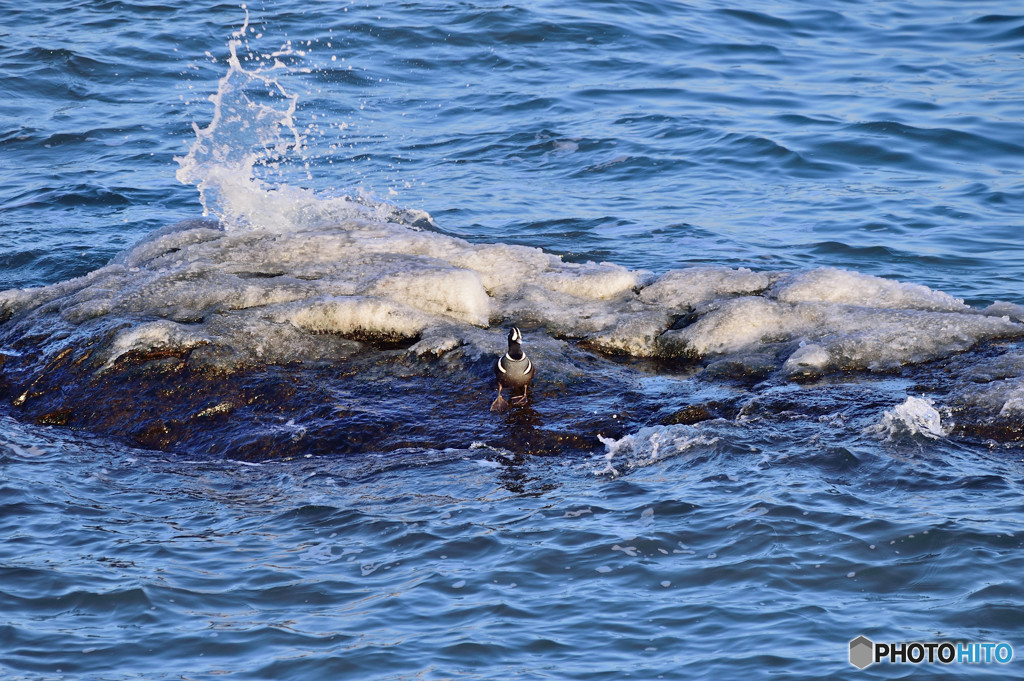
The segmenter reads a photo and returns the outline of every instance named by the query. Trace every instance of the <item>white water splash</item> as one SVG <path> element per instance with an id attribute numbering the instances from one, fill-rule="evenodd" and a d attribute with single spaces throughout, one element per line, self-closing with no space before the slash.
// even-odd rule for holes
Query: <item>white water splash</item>
<path id="1" fill-rule="evenodd" d="M 902 434 L 919 435 L 932 439 L 944 438 L 948 435 L 941 422 L 941 416 L 929 400 L 912 396 L 908 396 L 905 402 L 884 413 L 879 423 L 874 426 L 867 428 L 865 432 L 884 435 L 889 441 Z"/>
<path id="2" fill-rule="evenodd" d="M 618 477 L 623 466 L 634 468 L 643 467 L 680 454 L 700 446 L 709 446 L 718 442 L 719 438 L 705 435 L 698 427 L 686 425 L 675 425 L 671 426 L 653 426 L 642 428 L 635 433 L 626 435 L 620 439 L 608 438 L 598 435 L 599 440 L 607 447 L 604 456 L 606 463 L 605 468 L 594 471 L 595 475 L 608 475 Z M 653 518 L 653 509 L 647 510 L 641 519 Z M 617 459 L 621 461 L 618 468 L 612 464 Z"/>
<path id="3" fill-rule="evenodd" d="M 399 208 L 359 188 L 326 195 L 284 182 L 289 170 L 299 169 L 305 179 L 312 180 L 308 142 L 295 118 L 300 97 L 284 85 L 290 77 L 305 78 L 314 69 L 300 64 L 309 58 L 307 53 L 293 48 L 290 41 L 273 51 L 263 53 L 256 51 L 239 56 L 239 47 L 247 44 L 250 16 L 244 5 L 245 21 L 228 43 L 227 71 L 218 82 L 217 91 L 208 98 L 215 105 L 212 119 L 205 128 L 193 122 L 195 137 L 186 156 L 174 158 L 178 162 L 177 179 L 198 189 L 205 216 L 215 215 L 226 230 L 262 230 L 278 234 L 302 230 L 330 228 L 351 220 L 390 221 L 410 225 L 433 224 L 431 216 L 422 211 Z M 342 131 L 348 124 L 340 123 L 335 126 Z"/>
<path id="4" fill-rule="evenodd" d="M 278 78 L 289 71 L 279 58 L 291 54 L 290 45 L 266 56 L 270 65 L 246 70 L 237 53 L 249 29 L 249 12 L 244 7 L 245 21 L 229 42 L 228 70 L 219 81 L 217 90 L 209 99 L 214 105 L 213 117 L 207 127 L 192 124 L 196 137 L 185 157 L 175 157 L 180 166 L 175 176 L 183 183 L 193 184 L 198 188 L 205 215 L 215 214 L 227 228 L 253 225 L 256 216 L 276 215 L 274 196 L 269 188 L 255 176 L 257 166 L 274 166 L 290 152 L 302 148 L 303 140 L 296 126 L 294 117 L 299 97 L 285 89 Z M 273 190 L 284 194 L 306 191 L 280 187 Z"/>

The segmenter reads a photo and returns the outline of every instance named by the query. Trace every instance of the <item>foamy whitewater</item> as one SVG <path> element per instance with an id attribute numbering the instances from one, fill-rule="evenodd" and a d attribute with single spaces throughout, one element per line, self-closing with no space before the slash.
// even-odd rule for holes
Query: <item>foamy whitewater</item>
<path id="1" fill-rule="evenodd" d="M 549 679 L 912 678 L 1019 677 L 1018 665 L 876 665 L 856 672 L 847 659 L 849 641 L 1006 641 L 1020 650 L 1024 410 L 1024 307 L 1021 303 L 1020 56 L 1024 16 L 1006 3 L 730 7 L 652 2 L 480 6 L 448 3 L 151 7 L 128 3 L 4 8 L 0 69 L 13 92 L 0 131 L 5 218 L 0 303 L 0 574 L 0 676 L 6 679 Z M 514 325 L 537 372 L 527 403 L 494 415 L 495 364 Z"/>

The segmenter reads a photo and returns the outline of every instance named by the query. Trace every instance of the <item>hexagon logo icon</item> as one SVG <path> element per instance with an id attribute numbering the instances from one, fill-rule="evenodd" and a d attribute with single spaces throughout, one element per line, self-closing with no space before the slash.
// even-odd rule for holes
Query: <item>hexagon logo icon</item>
<path id="1" fill-rule="evenodd" d="M 873 663 L 874 652 L 873 649 L 874 645 L 872 641 L 862 635 L 850 641 L 849 659 L 850 663 L 859 669 L 863 669 Z"/>

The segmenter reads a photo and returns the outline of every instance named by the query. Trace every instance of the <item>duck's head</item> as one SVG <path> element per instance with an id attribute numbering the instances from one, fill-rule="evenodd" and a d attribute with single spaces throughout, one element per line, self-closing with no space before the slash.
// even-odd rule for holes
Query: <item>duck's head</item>
<path id="1" fill-rule="evenodd" d="M 508 355 L 511 359 L 519 361 L 524 355 L 520 345 L 522 337 L 520 330 L 516 327 L 511 327 L 508 336 Z"/>

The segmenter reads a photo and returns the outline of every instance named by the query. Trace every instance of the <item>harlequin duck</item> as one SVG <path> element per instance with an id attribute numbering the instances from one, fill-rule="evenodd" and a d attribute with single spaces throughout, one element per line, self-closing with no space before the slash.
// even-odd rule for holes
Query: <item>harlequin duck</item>
<path id="1" fill-rule="evenodd" d="M 498 381 L 498 395 L 489 409 L 493 412 L 502 412 L 509 408 L 509 404 L 502 396 L 502 389 L 507 388 L 511 391 L 521 387 L 523 391 L 522 395 L 510 397 L 510 402 L 517 405 L 524 404 L 527 399 L 527 389 L 535 374 L 535 369 L 531 361 L 522 350 L 520 344 L 522 337 L 520 330 L 516 327 L 511 327 L 508 336 L 508 351 L 497 360 L 495 367 L 495 375 Z"/>

